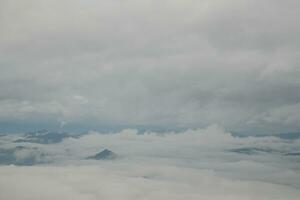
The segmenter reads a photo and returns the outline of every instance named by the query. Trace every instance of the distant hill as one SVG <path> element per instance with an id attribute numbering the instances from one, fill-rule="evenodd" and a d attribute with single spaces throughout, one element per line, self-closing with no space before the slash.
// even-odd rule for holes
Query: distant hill
<path id="1" fill-rule="evenodd" d="M 6 149 L 0 148 L 0 165 L 11 165 L 9 164 L 18 165 L 23 165 L 28 166 L 45 163 L 48 162 L 46 158 L 46 154 L 42 152 L 38 149 L 35 147 L 16 146 L 16 147 L 8 149 Z M 26 152 L 27 156 L 20 158 L 19 158 L 15 155 L 22 151 Z"/>
<path id="2" fill-rule="evenodd" d="M 253 155 L 261 153 L 279 153 L 275 150 L 267 148 L 263 148 L 249 147 L 245 147 L 243 148 L 238 148 L 227 150 L 230 152 L 236 153 L 249 155 Z"/>
<path id="3" fill-rule="evenodd" d="M 291 140 L 298 139 L 300 139 L 300 132 L 295 132 L 291 133 L 282 133 L 274 136 L 280 137 L 279 138 Z"/>
<path id="4" fill-rule="evenodd" d="M 111 151 L 107 149 L 104 150 L 92 156 L 88 157 L 87 158 L 87 159 L 102 160 L 110 160 L 115 159 L 119 156 L 118 155 Z"/>
<path id="5" fill-rule="evenodd" d="M 16 140 L 17 141 L 13 141 L 17 143 L 22 142 L 38 143 L 43 144 L 50 144 L 57 143 L 61 142 L 64 138 L 71 137 L 68 133 L 62 132 L 64 133 L 56 132 L 52 132 L 45 129 L 44 129 L 33 132 L 29 132 L 25 134 L 24 138 Z"/>
<path id="6" fill-rule="evenodd" d="M 254 134 L 256 133 L 250 134 L 245 134 L 232 131 L 230 132 L 232 136 L 236 137 L 240 137 L 242 138 L 251 136 L 254 137 L 266 137 L 270 136 L 279 138 L 287 140 L 293 140 L 300 139 L 300 132 L 291 132 L 285 133 L 269 134 Z"/>
<path id="7" fill-rule="evenodd" d="M 300 156 L 300 152 L 293 152 L 289 153 L 287 153 L 284 155 L 291 156 Z"/>

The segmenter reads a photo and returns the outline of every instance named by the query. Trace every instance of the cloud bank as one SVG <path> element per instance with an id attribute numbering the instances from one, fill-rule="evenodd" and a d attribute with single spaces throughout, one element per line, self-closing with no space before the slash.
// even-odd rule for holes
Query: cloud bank
<path id="1" fill-rule="evenodd" d="M 223 199 L 237 200 L 262 199 L 260 200 L 278 199 L 293 200 L 299 197 L 299 190 L 282 186 L 260 182 L 244 181 L 233 181 L 222 178 L 209 171 L 203 170 L 193 170 L 185 168 L 157 166 L 151 166 L 139 165 L 126 170 L 121 170 L 117 171 L 104 167 L 95 166 L 75 167 L 15 167 L 11 166 L 5 167 L 1 167 L 0 173 L 1 177 L 0 184 L 0 199 L 21 200 L 36 200 L 41 198 L 46 200 L 59 199 L 73 200 L 120 199 L 177 199 L 190 198 L 188 199 L 219 200 Z"/>
<path id="2" fill-rule="evenodd" d="M 211 200 L 225 199 L 236 200 L 263 199 L 293 200 L 299 197 L 300 176 L 299 169 L 300 138 L 283 138 L 271 136 L 259 137 L 237 137 L 225 131 L 222 127 L 215 125 L 202 129 L 191 129 L 181 132 L 150 132 L 140 133 L 134 129 L 125 129 L 116 133 L 101 133 L 94 131 L 85 134 L 72 136 L 66 136 L 63 140 L 52 143 L 34 140 L 33 133 L 30 140 L 24 140 L 29 134 L 15 135 L 11 134 L 0 136 L 0 195 L 0 199 L 20 200 L 51 199 L 93 200 L 100 199 L 181 199 L 185 198 Z M 99 160 L 87 159 L 103 150 L 108 149 L 117 155 L 115 159 L 109 160 Z M 36 137 L 40 138 L 45 134 L 48 138 L 47 132 L 43 130 Z"/>
<path id="3" fill-rule="evenodd" d="M 130 129 L 125 129 L 118 133 L 104 133 L 92 132 L 79 136 L 66 138 L 62 141 L 57 143 L 39 143 L 23 140 L 19 141 L 23 136 L 14 137 L 9 135 L 1 138 L 0 160 L 2 164 L 29 165 L 39 165 L 46 168 L 80 167 L 92 167 L 105 168 L 112 171 L 111 174 L 121 171 L 127 173 L 128 171 L 138 171 L 146 169 L 151 165 L 153 169 L 158 168 L 177 168 L 183 172 L 196 171 L 210 171 L 215 176 L 233 181 L 260 182 L 276 185 L 284 186 L 291 188 L 299 188 L 300 182 L 299 165 L 300 139 L 284 139 L 277 137 L 236 137 L 229 133 L 219 126 L 213 125 L 203 129 L 188 130 L 183 132 L 167 132 L 163 133 L 149 132 L 142 134 L 136 130 Z M 99 161 L 91 159 L 86 159 L 95 155 L 105 149 L 108 149 L 117 155 L 117 159 Z M 160 178 L 161 174 L 156 176 L 156 171 L 145 175 L 142 171 L 140 176 L 149 177 L 147 176 Z M 15 169 L 28 169 L 24 167 L 16 167 Z M 161 173 L 168 173 L 164 171 Z"/>

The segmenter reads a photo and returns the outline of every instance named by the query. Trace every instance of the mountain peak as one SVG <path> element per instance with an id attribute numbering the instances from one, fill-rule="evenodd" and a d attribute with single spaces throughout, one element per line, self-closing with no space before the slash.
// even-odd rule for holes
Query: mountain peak
<path id="1" fill-rule="evenodd" d="M 117 156 L 118 155 L 113 152 L 107 149 L 104 149 L 104 150 L 98 153 L 93 156 L 88 157 L 87 159 L 103 160 L 108 160 L 115 159 Z"/>

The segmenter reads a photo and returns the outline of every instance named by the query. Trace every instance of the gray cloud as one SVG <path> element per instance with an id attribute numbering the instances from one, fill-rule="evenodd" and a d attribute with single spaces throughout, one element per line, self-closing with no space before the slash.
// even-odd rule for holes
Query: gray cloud
<path id="1" fill-rule="evenodd" d="M 0 5 L 1 9 L 0 28 L 0 70 L 0 120 L 4 123 L 30 123 L 57 124 L 58 129 L 63 120 L 66 128 L 72 125 L 98 128 L 104 125 L 113 126 L 201 127 L 214 123 L 222 124 L 226 129 L 249 132 L 269 132 L 294 131 L 299 130 L 298 105 L 300 101 L 299 90 L 299 28 L 297 20 L 299 15 L 299 4 L 295 1 L 196 1 L 191 0 L 183 1 L 166 0 L 157 2 L 149 1 L 80 1 L 37 1 L 31 0 L 26 2 L 1 0 Z M 277 114 L 279 109 L 284 109 L 283 114 Z"/>

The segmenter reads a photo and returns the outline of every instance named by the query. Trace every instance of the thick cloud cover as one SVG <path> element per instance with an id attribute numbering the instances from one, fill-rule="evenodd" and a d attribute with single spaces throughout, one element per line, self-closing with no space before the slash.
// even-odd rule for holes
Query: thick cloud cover
<path id="1" fill-rule="evenodd" d="M 234 181 L 221 178 L 209 171 L 201 170 L 196 171 L 189 169 L 173 167 L 151 166 L 140 166 L 125 171 L 116 171 L 108 168 L 95 166 L 75 167 L 32 167 L 28 168 L 24 167 L 11 167 L 0 167 L 1 180 L 0 181 L 0 198 L 5 199 L 16 200 L 20 199 L 25 200 L 37 200 L 42 198 L 46 200 L 61 199 L 71 200 L 122 199 L 128 200 L 139 199 L 154 199 L 158 200 L 181 199 L 186 198 L 190 199 L 217 200 L 247 200 L 251 199 L 266 200 L 272 199 L 289 200 L 293 200 L 298 198 L 300 194 L 299 190 L 282 186 L 259 182 Z M 153 176 L 151 179 L 144 176 Z"/>
<path id="2" fill-rule="evenodd" d="M 89 128 L 97 129 L 104 126 L 117 127 L 162 127 L 166 128 L 201 127 L 213 123 L 218 123 L 230 130 L 250 132 L 266 132 L 270 133 L 299 130 L 300 91 L 299 72 L 300 29 L 298 25 L 300 2 L 291 0 L 284 1 L 274 0 L 259 1 L 247 0 L 184 0 L 164 0 L 160 1 L 144 0 L 85 1 L 81 0 L 30 0 L 26 1 L 14 0 L 0 0 L 0 120 L 2 129 L 15 129 L 35 126 Z"/>
<path id="3" fill-rule="evenodd" d="M 0 200 L 70 199 L 74 200 L 119 199 L 169 199 L 238 200 L 263 199 L 294 200 L 300 197 L 300 143 L 299 136 L 287 134 L 283 137 L 273 136 L 253 137 L 261 133 L 300 132 L 300 50 L 299 1 L 289 0 L 159 0 L 26 0 L 0 0 L 0 132 L 40 128 L 81 131 L 90 130 L 87 134 L 65 134 L 43 131 L 39 134 L 0 134 Z M 107 148 L 117 155 L 115 160 L 91 160 L 92 156 Z M 250 133 L 251 137 L 236 137 L 240 132 Z M 227 129 L 238 133 L 230 134 Z"/>
<path id="4" fill-rule="evenodd" d="M 230 200 L 245 200 L 256 199 L 267 200 L 271 199 L 294 200 L 300 196 L 300 176 L 299 155 L 288 155 L 288 153 L 300 153 L 300 139 L 289 140 L 276 137 L 234 137 L 218 126 L 213 125 L 203 129 L 189 130 L 177 133 L 170 132 L 166 133 L 149 132 L 142 134 L 132 129 L 123 130 L 118 133 L 108 134 L 93 132 L 77 137 L 66 138 L 59 143 L 45 144 L 26 142 L 12 142 L 23 137 L 19 135 L 0 136 L 1 148 L 10 149 L 19 148 L 14 153 L 19 165 L 23 161 L 36 155 L 34 166 L 16 166 L 12 165 L 0 166 L 0 199 L 7 200 L 64 199 L 69 200 L 126 199 L 177 199 Z M 118 158 L 113 160 L 87 160 L 88 157 L 106 148 L 118 154 Z"/>

